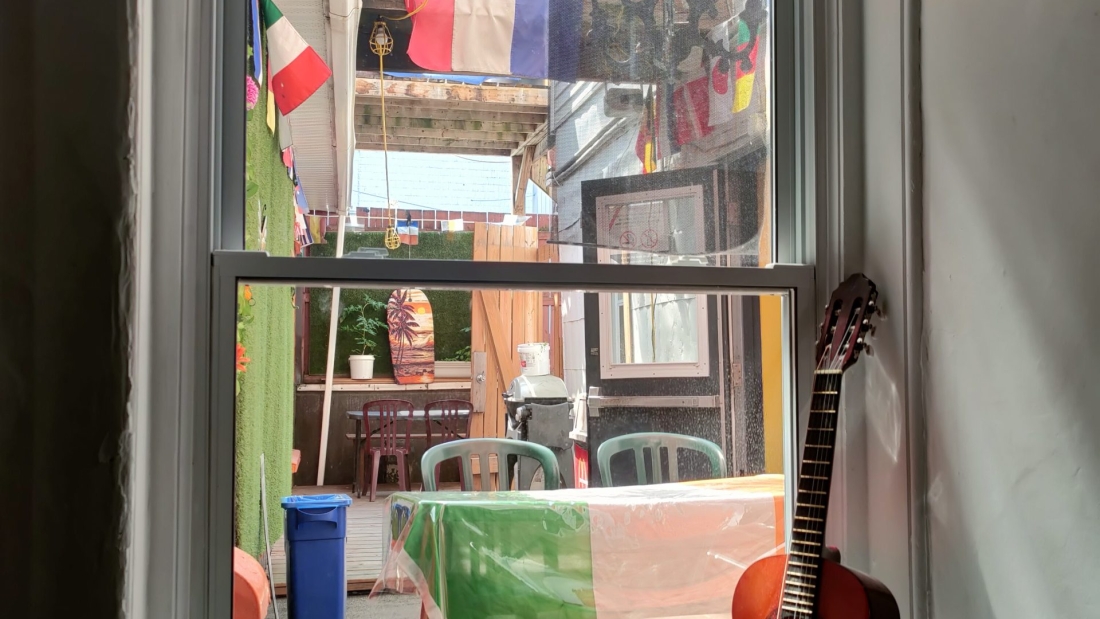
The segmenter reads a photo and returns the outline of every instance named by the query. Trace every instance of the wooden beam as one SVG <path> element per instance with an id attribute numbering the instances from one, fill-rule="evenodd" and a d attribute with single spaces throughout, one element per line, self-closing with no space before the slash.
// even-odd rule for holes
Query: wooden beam
<path id="1" fill-rule="evenodd" d="M 409 146 L 426 147 L 443 149 L 458 148 L 467 148 L 499 150 L 503 149 L 510 153 L 516 142 L 453 138 L 413 137 L 389 135 L 388 140 L 388 146 L 395 150 L 400 147 Z M 356 134 L 356 140 L 359 145 L 373 145 L 381 147 L 383 143 L 381 134 L 368 135 Z"/>
<path id="2" fill-rule="evenodd" d="M 402 80 L 392 79 L 385 82 L 387 103 L 392 100 L 441 101 L 450 103 L 469 102 L 506 104 L 545 109 L 549 105 L 548 89 L 543 87 L 532 87 L 458 84 L 412 80 Z M 381 80 L 377 78 L 362 78 L 355 79 L 356 97 L 381 96 Z"/>
<path id="3" fill-rule="evenodd" d="M 362 0 L 362 12 L 383 11 L 395 11 L 406 12 L 406 8 L 404 0 Z"/>
<path id="4" fill-rule="evenodd" d="M 523 150 L 528 146 L 537 146 L 548 137 L 548 126 L 546 122 L 542 122 L 532 133 L 531 131 L 527 137 L 513 153 L 513 156 L 518 156 L 523 154 Z"/>
<path id="5" fill-rule="evenodd" d="M 429 129 L 459 130 L 485 132 L 514 132 L 529 135 L 539 128 L 540 124 L 525 122 L 512 122 L 480 120 L 475 118 L 463 119 L 444 119 L 421 113 L 416 116 L 395 113 L 388 105 L 386 123 L 388 128 L 403 127 L 412 127 Z M 381 114 L 373 115 L 360 115 L 356 117 L 356 127 L 361 133 L 366 128 L 381 127 Z"/>
<path id="6" fill-rule="evenodd" d="M 396 103 L 388 99 L 386 103 L 387 123 L 393 118 L 404 117 L 415 119 L 515 123 L 536 126 L 545 121 L 547 117 L 546 112 L 520 106 L 519 111 L 509 111 L 503 106 L 488 104 L 476 104 L 476 110 L 472 104 L 463 109 L 459 104 L 450 106 L 440 105 L 421 105 L 414 103 Z M 356 118 L 371 117 L 381 118 L 381 102 L 379 98 L 356 99 Z"/>
<path id="7" fill-rule="evenodd" d="M 522 155 L 518 157 L 513 153 L 513 214 L 517 215 L 521 215 L 525 214 L 525 200 L 527 183 L 530 178 L 536 145 L 532 144 L 522 147 Z"/>
<path id="8" fill-rule="evenodd" d="M 404 145 L 396 147 L 391 143 L 390 152 L 439 153 L 476 156 L 502 156 L 506 157 L 510 155 L 511 148 L 474 148 L 466 146 L 439 147 L 419 146 L 410 146 Z M 357 142 L 355 148 L 359 150 L 382 150 L 381 144 L 375 143 L 365 143 Z"/>
<path id="9" fill-rule="evenodd" d="M 465 140 L 485 142 L 520 143 L 526 138 L 527 134 L 519 132 L 489 131 L 450 129 L 397 126 L 386 124 L 390 139 L 399 138 L 433 138 L 443 140 Z M 360 136 L 381 136 L 381 127 L 356 127 L 356 133 Z"/>
<path id="10" fill-rule="evenodd" d="M 415 115 L 422 116 L 425 109 L 469 110 L 480 113 L 497 111 L 523 114 L 523 113 L 539 115 L 535 122 L 545 121 L 547 112 L 545 107 L 518 103 L 490 102 L 471 100 L 433 100 L 401 99 L 387 96 L 386 101 L 387 113 L 391 113 L 395 106 L 408 104 L 423 112 Z M 369 97 L 356 97 L 356 105 L 369 105 L 373 107 L 373 113 L 380 114 L 381 101 L 379 97 L 371 96 Z"/>

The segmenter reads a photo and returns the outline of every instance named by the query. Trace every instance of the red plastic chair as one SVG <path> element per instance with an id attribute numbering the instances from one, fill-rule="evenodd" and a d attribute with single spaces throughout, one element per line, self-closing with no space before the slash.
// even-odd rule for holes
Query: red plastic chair
<path id="1" fill-rule="evenodd" d="M 369 499 L 372 503 L 376 498 L 378 474 L 382 456 L 396 456 L 398 466 L 399 486 L 402 491 L 410 491 L 408 462 L 407 458 L 411 445 L 411 432 L 414 406 L 411 402 L 395 399 L 369 401 L 363 406 L 364 420 L 364 427 L 368 428 L 368 443 L 369 449 L 362 452 L 361 469 L 365 466 L 365 461 L 368 450 L 372 458 Z M 369 434 L 369 411 L 379 411 L 379 446 L 370 445 L 373 436 Z"/>
<path id="2" fill-rule="evenodd" d="M 466 438 L 468 431 L 469 415 L 463 417 L 459 415 L 459 411 L 473 412 L 473 405 L 470 401 L 455 399 L 447 399 L 428 403 L 425 407 L 427 431 L 427 448 L 433 447 L 432 425 L 437 421 L 440 428 L 440 443 Z M 437 419 L 433 420 L 430 412 L 434 410 L 441 410 L 442 415 Z"/>
<path id="3" fill-rule="evenodd" d="M 472 402 L 458 399 L 447 399 L 428 403 L 425 407 L 426 421 L 427 448 L 431 448 L 433 444 L 432 426 L 438 421 L 440 429 L 439 443 L 465 439 L 468 435 L 470 414 L 474 411 Z M 431 416 L 432 410 L 441 410 L 441 416 L 434 421 Z M 435 466 L 435 480 L 440 478 L 440 463 Z M 459 411 L 467 411 L 467 416 L 463 417 L 459 415 Z M 459 475 L 461 480 L 461 461 L 459 461 Z"/>

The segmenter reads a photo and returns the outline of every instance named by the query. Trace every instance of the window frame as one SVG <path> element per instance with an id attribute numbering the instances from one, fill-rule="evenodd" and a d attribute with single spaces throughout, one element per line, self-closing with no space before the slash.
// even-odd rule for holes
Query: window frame
<path id="1" fill-rule="evenodd" d="M 637 363 L 615 362 L 612 335 L 613 326 L 611 300 L 612 293 L 600 293 L 599 298 L 600 366 L 601 378 L 610 380 L 623 379 L 651 378 L 658 375 L 671 378 L 705 377 L 710 375 L 710 351 L 707 326 L 709 319 L 707 295 L 695 295 L 697 330 L 696 334 L 698 356 L 696 362 L 671 362 Z M 705 215 L 704 194 L 705 188 L 697 183 L 684 186 L 600 196 L 596 196 L 597 222 L 601 211 L 608 203 L 615 204 L 660 201 L 681 198 L 690 198 L 696 212 L 694 219 L 696 238 L 704 238 L 705 230 L 704 219 Z M 624 253 L 632 250 L 619 250 L 600 247 L 596 249 L 598 264 L 622 264 L 612 262 L 612 253 Z"/>
<path id="2" fill-rule="evenodd" d="M 145 519 L 132 527 L 137 552 L 156 562 L 143 589 L 141 581 L 130 584 L 125 595 L 138 614 L 147 609 L 177 617 L 228 617 L 231 611 L 232 477 L 233 414 L 224 414 L 227 389 L 231 400 L 234 354 L 221 345 L 231 340 L 238 281 L 361 281 L 377 274 L 345 272 L 353 261 L 275 258 L 232 250 L 243 250 L 245 133 L 244 54 L 225 52 L 246 46 L 246 4 L 219 0 L 185 0 L 167 5 L 139 0 L 142 12 L 153 17 L 139 27 L 143 50 L 136 69 L 142 93 L 137 102 L 144 159 L 151 160 L 157 208 L 144 193 L 142 211 L 155 239 L 180 240 L 180 247 L 147 246 L 159 276 L 150 280 L 152 299 L 138 299 L 158 333 L 169 331 L 181 335 L 174 349 L 157 350 L 152 360 L 158 375 L 179 377 L 179 386 L 153 395 L 162 406 L 135 411 L 135 420 L 149 443 L 138 446 L 138 457 L 149 460 L 148 477 L 138 481 L 132 504 L 152 504 L 170 521 Z M 783 367 L 795 367 L 784 380 L 784 393 L 797 405 L 797 393 L 808 393 L 816 315 L 813 267 L 782 264 L 814 262 L 816 169 L 813 105 L 816 100 L 814 50 L 824 44 L 813 32 L 827 27 L 812 7 L 774 1 L 771 8 L 769 65 L 771 124 L 772 255 L 779 264 L 769 268 L 705 269 L 708 290 L 730 292 L 721 285 L 750 285 L 743 293 L 786 291 L 784 349 L 793 352 Z M 488 267 L 455 262 L 467 283 L 491 272 L 497 285 L 506 274 L 514 286 L 533 287 L 525 274 L 534 264 L 515 272 L 508 262 Z M 412 279 L 385 285 L 425 283 L 439 266 L 436 262 L 428 272 L 415 263 L 399 270 Z M 553 265 L 549 286 L 564 288 L 563 277 L 590 278 L 566 265 Z M 792 462 L 797 450 L 798 423 L 784 429 L 785 462 Z M 597 285 L 610 287 L 639 267 L 615 267 L 614 280 L 596 280 Z M 539 265 L 531 272 L 538 276 L 547 265 Z M 788 479 L 788 495 L 793 497 L 793 481 Z M 588 274 L 603 277 L 601 268 Z"/>

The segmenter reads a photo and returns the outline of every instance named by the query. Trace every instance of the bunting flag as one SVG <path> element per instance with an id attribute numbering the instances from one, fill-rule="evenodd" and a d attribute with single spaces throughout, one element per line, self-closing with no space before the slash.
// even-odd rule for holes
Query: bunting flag
<path id="1" fill-rule="evenodd" d="M 446 233 L 446 238 L 453 241 L 455 232 L 459 232 L 464 230 L 464 220 L 460 218 L 440 222 L 441 227 Z"/>
<path id="2" fill-rule="evenodd" d="M 672 99 L 674 124 L 674 138 L 676 146 L 687 144 L 710 134 L 714 130 L 709 121 L 710 103 L 709 89 L 710 80 L 708 75 L 704 74 L 674 88 Z"/>
<path id="3" fill-rule="evenodd" d="M 407 10 L 412 13 L 413 27 L 408 48 L 408 56 L 418 66 L 432 71 L 457 72 L 537 78 L 548 78 L 549 1 L 545 0 L 405 0 Z"/>
<path id="4" fill-rule="evenodd" d="M 405 222 L 399 223 L 396 227 L 397 232 L 399 237 L 400 243 L 407 245 L 418 245 L 418 222 L 413 221 L 408 217 Z"/>
<path id="5" fill-rule="evenodd" d="M 650 87 L 645 99 L 641 124 L 635 146 L 635 152 L 642 164 L 642 170 L 645 175 L 656 171 L 658 155 L 657 138 L 659 134 L 656 95 L 656 87 Z"/>
<path id="6" fill-rule="evenodd" d="M 734 59 L 735 90 L 732 110 L 736 113 L 745 110 L 751 102 L 754 86 L 760 40 L 757 32 L 753 32 L 745 19 L 739 19 L 735 49 L 740 59 Z"/>
<path id="7" fill-rule="evenodd" d="M 277 131 L 276 131 L 278 138 L 280 151 L 285 151 L 291 147 L 293 142 L 290 124 L 286 116 L 275 111 Z"/>
<path id="8" fill-rule="evenodd" d="M 719 52 L 709 59 L 709 75 L 710 79 L 709 98 L 709 126 L 714 127 L 731 122 L 734 117 L 733 109 L 735 88 L 731 87 L 731 67 L 732 63 L 728 60 L 730 28 L 732 20 L 717 24 L 712 30 L 709 38 Z"/>
<path id="9" fill-rule="evenodd" d="M 309 211 L 305 193 L 299 178 L 295 183 L 294 188 L 294 199 L 298 214 L 303 214 Z"/>
<path id="10" fill-rule="evenodd" d="M 331 71 L 314 49 L 310 47 L 272 0 L 264 0 L 264 17 L 267 30 L 270 83 L 277 107 L 282 114 L 288 115 L 318 90 L 331 75 Z M 270 124 L 274 132 L 274 118 Z"/>
<path id="11" fill-rule="evenodd" d="M 272 90 L 272 86 L 270 76 L 267 82 L 266 103 L 266 123 L 273 136 L 276 131 L 276 117 L 275 98 Z"/>
<path id="12" fill-rule="evenodd" d="M 308 215 L 306 219 L 310 235 L 312 237 L 314 244 L 327 244 L 324 235 L 325 218 L 315 215 Z"/>
<path id="13" fill-rule="evenodd" d="M 257 83 L 262 86 L 264 82 L 263 56 L 260 17 L 259 0 L 249 0 L 250 26 L 250 44 L 252 48 L 253 62 L 253 76 Z"/>

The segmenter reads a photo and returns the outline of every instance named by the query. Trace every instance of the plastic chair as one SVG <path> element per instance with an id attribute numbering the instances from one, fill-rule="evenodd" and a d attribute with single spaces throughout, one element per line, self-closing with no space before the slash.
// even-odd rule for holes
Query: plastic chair
<path id="1" fill-rule="evenodd" d="M 464 439 L 468 431 L 469 416 L 463 417 L 459 415 L 459 411 L 473 412 L 474 408 L 471 402 L 458 399 L 449 399 L 430 402 L 425 407 L 427 444 L 429 448 L 433 446 L 432 423 L 437 422 L 440 427 L 440 443 Z M 434 410 L 441 410 L 441 417 L 433 420 L 430 413 Z"/>
<path id="2" fill-rule="evenodd" d="M 712 479 L 725 475 L 725 458 L 720 448 L 710 441 L 696 437 L 669 433 L 650 432 L 622 435 L 603 442 L 597 450 L 597 459 L 600 472 L 607 486 L 613 486 L 610 463 L 613 456 L 624 451 L 632 450 L 634 455 L 638 484 L 643 485 L 650 483 L 646 472 L 644 450 L 651 450 L 651 457 L 653 476 L 653 483 L 664 483 L 660 452 L 661 448 L 667 448 L 669 467 L 669 482 L 679 482 L 677 450 L 682 449 L 700 452 L 707 456 L 711 466 Z"/>
<path id="3" fill-rule="evenodd" d="M 423 454 L 421 461 L 424 490 L 429 491 L 437 491 L 436 468 L 439 463 L 454 458 L 460 458 L 460 469 L 463 490 L 473 490 L 473 470 L 471 462 L 472 456 L 478 456 L 482 479 L 482 490 L 488 490 L 489 468 L 490 453 L 496 455 L 498 464 L 498 488 L 505 490 L 510 488 L 511 472 L 508 460 L 510 456 L 529 457 L 537 461 L 543 468 L 545 475 L 545 489 L 550 490 L 559 489 L 560 471 L 556 457 L 550 449 L 538 444 L 510 439 L 488 438 L 473 438 L 453 441 L 434 446 Z"/>
<path id="4" fill-rule="evenodd" d="M 369 501 L 373 502 L 376 497 L 378 474 L 382 456 L 396 456 L 398 466 L 399 486 L 402 491 L 410 491 L 408 464 L 407 459 L 411 445 L 411 433 L 414 406 L 411 402 L 395 399 L 369 401 L 363 406 L 364 426 L 366 430 L 369 449 L 361 452 L 360 469 L 364 467 L 367 451 L 371 454 L 372 464 L 370 482 Z M 379 410 L 379 447 L 370 446 L 371 438 L 369 426 L 369 413 L 373 410 Z M 402 438 L 399 426 L 404 425 L 404 435 Z M 401 412 L 408 413 L 402 416 Z"/>

